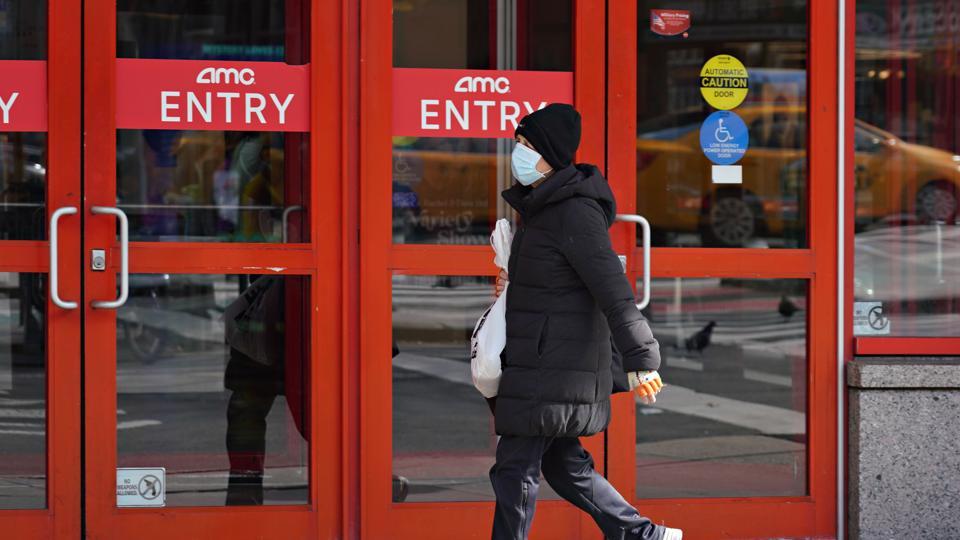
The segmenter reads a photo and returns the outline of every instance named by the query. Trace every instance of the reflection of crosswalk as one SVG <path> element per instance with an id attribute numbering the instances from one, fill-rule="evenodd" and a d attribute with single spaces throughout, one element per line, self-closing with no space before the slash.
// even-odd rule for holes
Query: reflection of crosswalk
<path id="1" fill-rule="evenodd" d="M 46 405 L 44 400 L 7 398 L 0 396 L 0 436 L 14 436 L 43 437 L 46 433 Z M 162 421 L 149 419 L 123 420 L 118 419 L 117 426 L 118 430 L 132 429 L 160 425 Z M 125 416 L 127 412 L 121 409 L 117 411 L 118 416 Z"/>
<path id="2" fill-rule="evenodd" d="M 20 399 L 0 397 L 0 435 L 11 436 L 44 436 L 46 427 L 46 413 L 44 400 L 28 399 Z"/>
<path id="3" fill-rule="evenodd" d="M 793 410 L 723 397 L 701 392 L 671 384 L 660 396 L 655 406 L 649 409 L 661 410 L 699 417 L 755 430 L 762 433 L 779 434 L 801 434 L 805 432 L 805 414 Z M 472 385 L 469 363 L 446 358 L 408 353 L 402 353 L 392 360 L 394 367 L 418 373 L 430 377 L 462 385 Z"/>

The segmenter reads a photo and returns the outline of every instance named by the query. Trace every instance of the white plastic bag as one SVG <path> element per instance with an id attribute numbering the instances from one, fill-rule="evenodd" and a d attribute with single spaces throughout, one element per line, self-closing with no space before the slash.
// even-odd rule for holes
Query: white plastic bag
<path id="1" fill-rule="evenodd" d="M 504 290 L 494 303 L 480 318 L 475 326 L 471 339 L 471 371 L 473 384 L 484 397 L 489 398 L 497 396 L 501 373 L 501 363 L 500 356 L 506 344 L 506 322 L 505 317 L 507 288 L 506 283 Z M 510 253 L 510 247 L 513 235 L 509 221 L 501 219 L 496 222 L 496 227 L 490 238 L 495 254 L 494 262 L 500 268 L 506 270 Z"/>

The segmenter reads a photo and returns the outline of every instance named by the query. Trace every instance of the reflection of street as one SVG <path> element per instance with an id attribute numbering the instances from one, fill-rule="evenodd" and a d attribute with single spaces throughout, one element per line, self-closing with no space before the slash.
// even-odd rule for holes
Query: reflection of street
<path id="1" fill-rule="evenodd" d="M 286 358 L 283 347 L 271 347 L 265 344 L 285 343 L 286 331 L 274 332 L 283 328 L 302 339 L 299 323 L 282 324 L 288 314 L 300 320 L 301 278 L 283 278 L 294 301 L 286 303 L 285 286 L 271 287 L 270 301 L 255 295 L 247 297 L 241 309 L 231 313 L 235 337 L 227 346 L 225 309 L 239 305 L 238 293 L 252 289 L 249 276 L 185 275 L 132 275 L 130 301 L 117 313 L 118 465 L 125 467 L 166 467 L 168 506 L 200 505 L 221 507 L 228 498 L 228 481 L 234 479 L 231 456 L 227 444 L 251 449 L 242 457 L 256 483 L 242 504 L 303 504 L 306 500 L 308 449 L 284 396 Z M 251 367 L 230 363 L 230 347 L 240 346 L 258 357 Z M 253 390 L 261 390 L 255 411 L 249 400 L 237 405 L 236 396 L 240 385 L 249 399 Z M 246 412 L 254 415 L 243 422 L 228 423 Z M 293 385 L 300 384 L 299 370 L 290 370 Z M 301 365 L 302 357 L 290 355 L 290 364 Z M 261 358 L 257 351 L 270 354 L 269 358 Z"/>
<path id="2" fill-rule="evenodd" d="M 855 300 L 866 302 L 882 302 L 882 313 L 889 323 L 889 332 L 895 335 L 928 336 L 956 336 L 960 330 L 960 315 L 955 307 L 960 291 L 957 286 L 960 281 L 960 226 L 944 224 L 914 224 L 894 227 L 885 227 L 859 232 L 855 235 Z"/>
<path id="3" fill-rule="evenodd" d="M 787 317 L 780 313 L 781 292 L 752 289 L 747 285 L 723 283 L 719 280 L 684 280 L 681 311 L 670 315 L 674 298 L 673 281 L 657 280 L 654 285 L 653 327 L 662 344 L 666 389 L 653 407 L 638 406 L 638 474 L 643 497 L 659 497 L 682 493 L 695 497 L 722 490 L 722 495 L 796 493 L 805 490 L 806 308 L 803 293 L 792 298 L 798 309 Z M 394 472 L 411 479 L 410 501 L 492 499 L 487 473 L 492 462 L 496 439 L 489 410 L 470 382 L 467 339 L 477 318 L 492 300 L 492 287 L 484 282 L 446 283 L 443 278 L 397 278 L 394 283 L 394 328 L 401 353 L 393 361 L 394 403 Z M 686 350 L 682 339 L 711 320 L 718 322 L 709 345 L 702 352 Z M 748 466 L 765 474 L 744 474 Z"/>
<path id="4" fill-rule="evenodd" d="M 227 423 L 226 412 L 230 394 L 223 386 L 226 352 L 223 348 L 217 351 L 168 355 L 149 365 L 136 362 L 126 362 L 118 367 L 118 450 L 121 467 L 165 466 L 167 470 L 167 504 L 171 506 L 195 505 L 223 505 L 229 472 L 229 463 L 224 444 Z M 306 497 L 306 456 L 289 454 L 289 437 L 300 438 L 282 396 L 277 399 L 267 418 L 267 470 L 264 476 L 265 504 L 281 504 L 290 500 L 301 501 Z"/>
<path id="5" fill-rule="evenodd" d="M 668 385 L 654 406 L 637 405 L 637 487 L 640 497 L 672 497 L 801 495 L 806 490 L 806 303 L 803 282 L 780 280 L 663 279 L 654 281 L 651 326 L 660 341 L 663 363 L 660 371 Z M 707 346 L 702 351 L 690 350 L 684 339 L 712 321 L 716 323 Z"/>

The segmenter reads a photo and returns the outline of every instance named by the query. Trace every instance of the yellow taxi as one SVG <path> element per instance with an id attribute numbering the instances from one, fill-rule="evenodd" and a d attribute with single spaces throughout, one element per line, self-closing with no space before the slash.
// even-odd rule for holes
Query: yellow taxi
<path id="1" fill-rule="evenodd" d="M 750 130 L 749 148 L 741 162 L 743 185 L 712 184 L 710 163 L 701 150 L 699 128 L 706 115 L 700 110 L 657 117 L 639 125 L 636 146 L 637 174 L 637 210 L 652 223 L 655 245 L 698 245 L 732 247 L 799 247 L 805 245 L 807 132 L 805 107 L 798 105 L 755 105 L 735 110 Z M 907 143 L 891 134 L 858 120 L 855 125 L 856 213 L 859 228 L 878 221 L 895 220 L 954 222 L 958 208 L 957 187 L 960 182 L 960 157 L 938 149 Z"/>

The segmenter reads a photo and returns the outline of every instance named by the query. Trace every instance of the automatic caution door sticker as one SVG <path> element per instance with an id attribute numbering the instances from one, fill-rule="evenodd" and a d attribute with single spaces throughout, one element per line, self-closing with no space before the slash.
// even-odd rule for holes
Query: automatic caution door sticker
<path id="1" fill-rule="evenodd" d="M 700 75 L 701 94 L 710 106 L 720 110 L 730 110 L 740 105 L 746 97 L 748 92 L 748 73 L 743 64 L 736 58 L 730 55 L 717 55 L 708 60 L 703 66 Z"/>
<path id="2" fill-rule="evenodd" d="M 739 161 L 744 155 L 749 145 L 749 136 L 747 127 L 741 118 L 732 111 L 716 111 L 706 118 L 701 127 L 700 134 L 700 142 L 703 152 L 710 161 L 718 165 L 731 165 Z"/>

